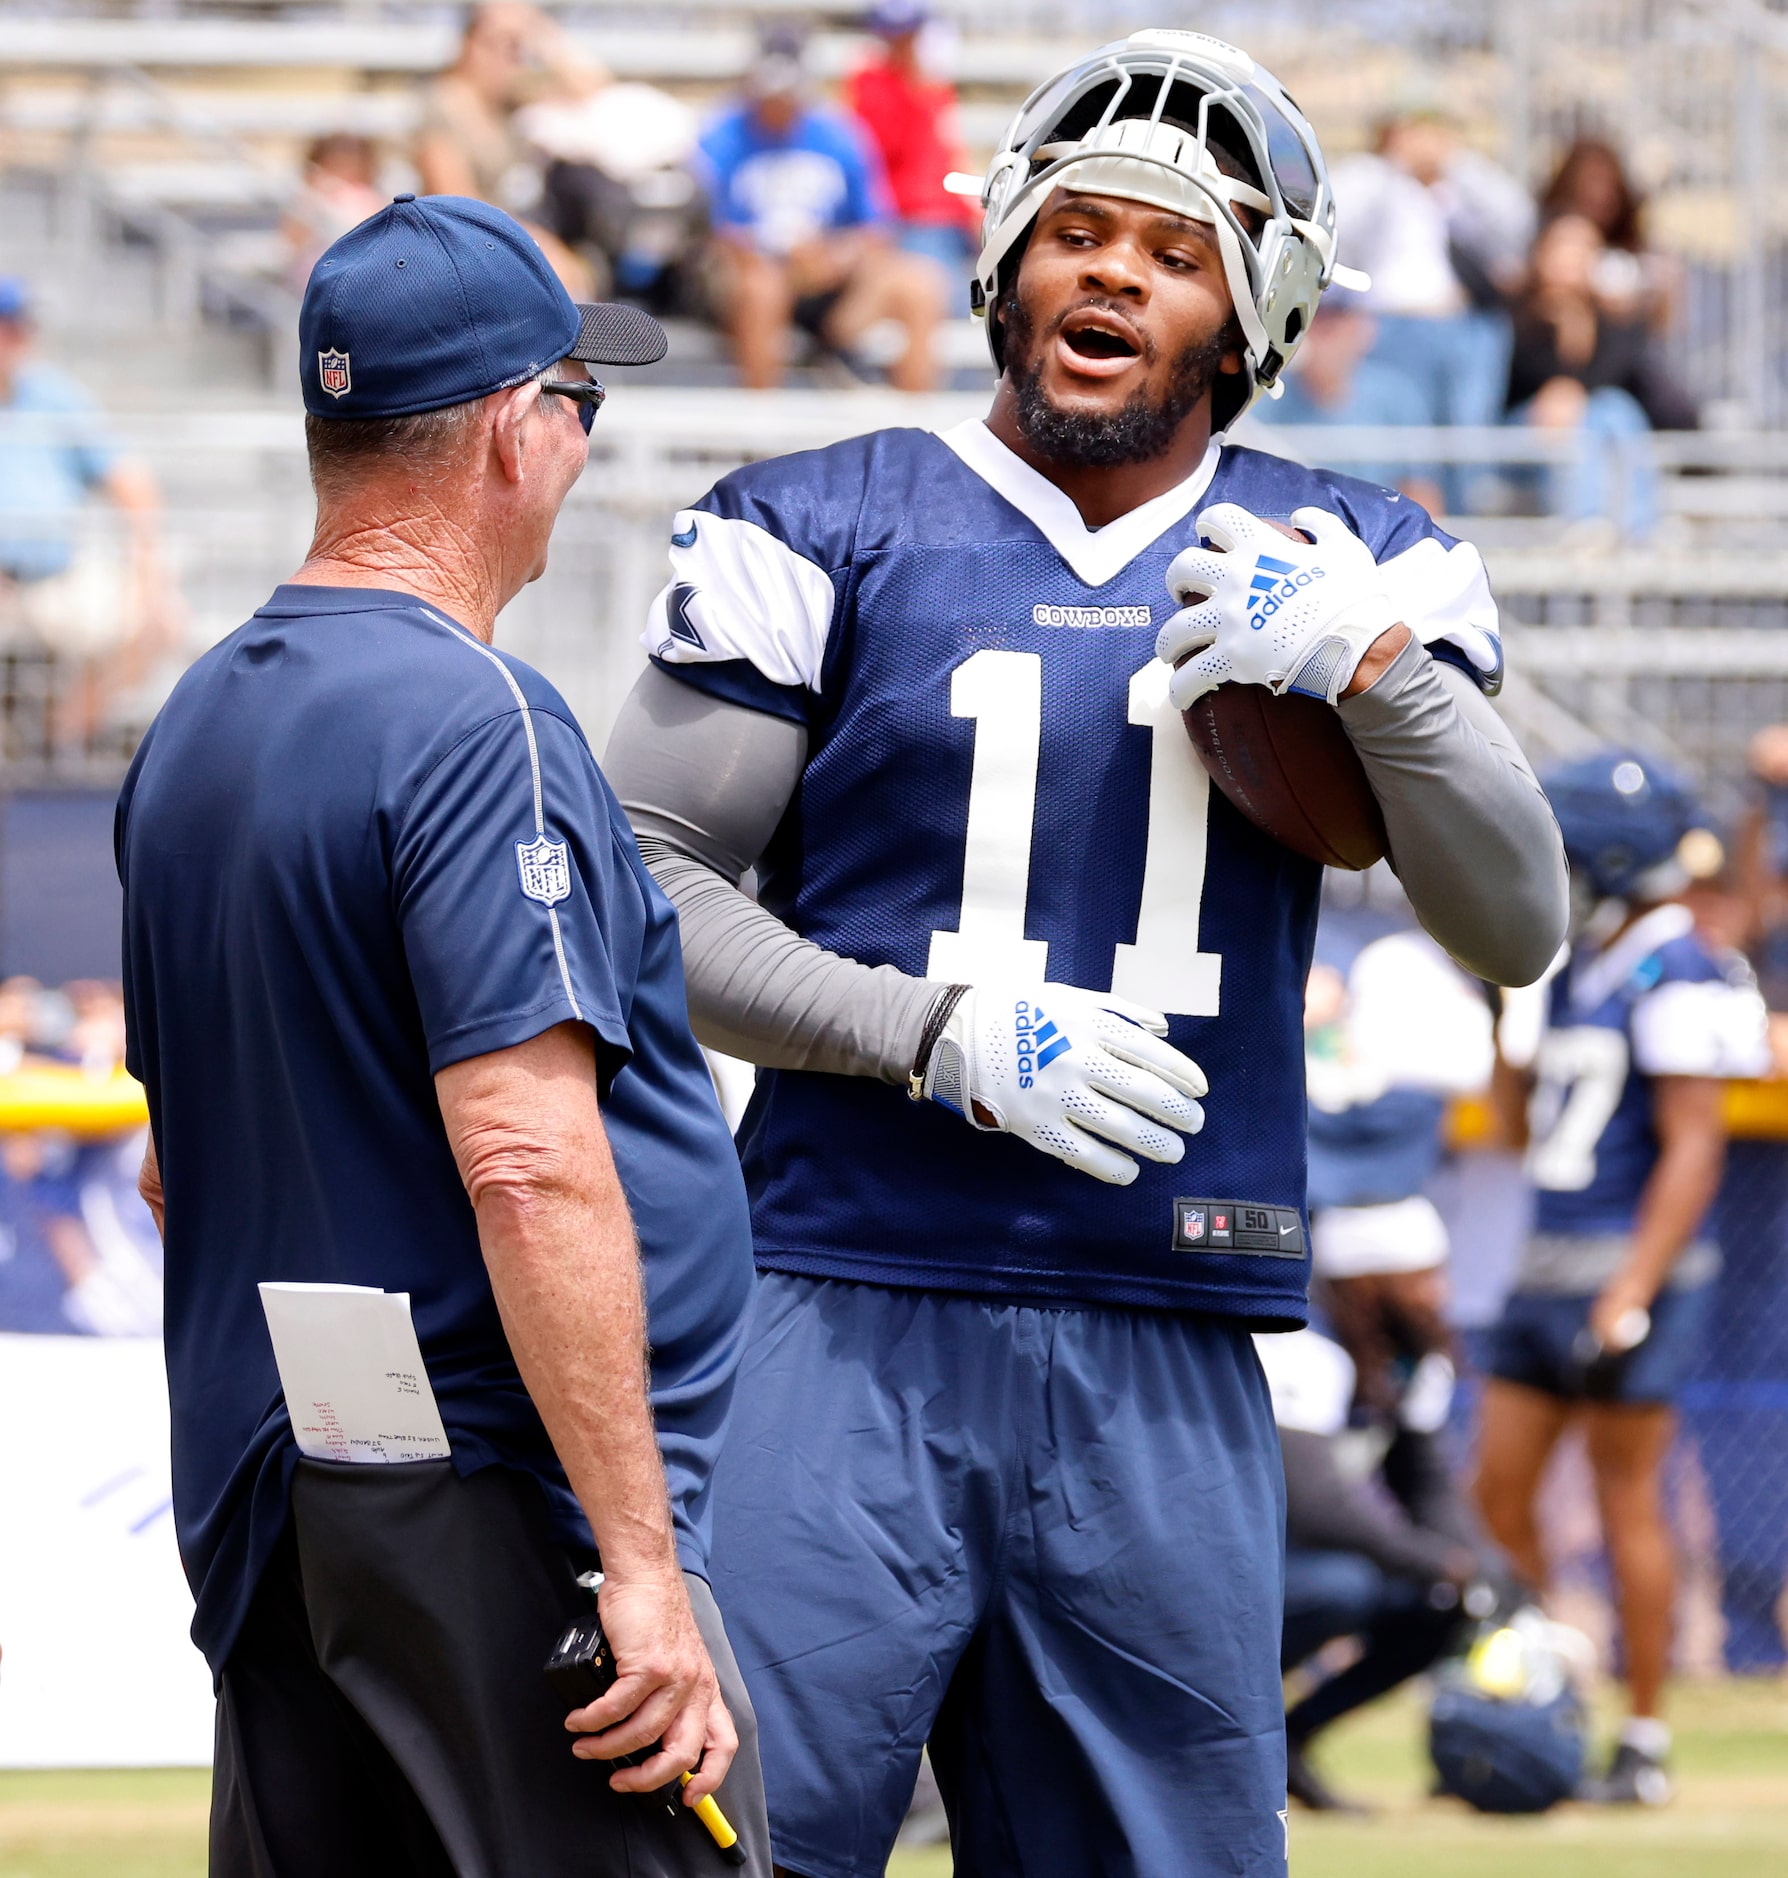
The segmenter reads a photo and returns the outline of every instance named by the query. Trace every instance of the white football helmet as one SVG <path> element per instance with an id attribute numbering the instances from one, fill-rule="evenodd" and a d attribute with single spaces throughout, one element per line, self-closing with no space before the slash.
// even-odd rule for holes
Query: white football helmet
<path id="1" fill-rule="evenodd" d="M 1218 381 L 1216 428 L 1228 428 L 1262 390 L 1276 396 L 1280 374 L 1308 328 L 1321 292 L 1337 276 L 1345 286 L 1364 286 L 1364 277 L 1335 267 L 1335 207 L 1325 165 L 1312 128 L 1275 79 L 1238 48 L 1206 35 L 1180 30 L 1144 30 L 1106 46 L 1036 90 L 1018 111 L 983 180 L 953 175 L 949 188 L 979 195 L 984 209 L 983 243 L 971 292 L 976 311 L 984 316 L 996 302 L 1044 201 L 1071 174 L 1076 189 L 1150 203 L 1213 225 L 1246 348 L 1242 378 Z M 987 318 L 988 339 L 997 367 L 1003 363 L 1000 322 Z"/>

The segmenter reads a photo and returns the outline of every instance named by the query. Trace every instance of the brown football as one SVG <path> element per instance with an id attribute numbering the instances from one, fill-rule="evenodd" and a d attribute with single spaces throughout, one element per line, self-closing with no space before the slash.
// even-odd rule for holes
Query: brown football
<path id="1" fill-rule="evenodd" d="M 1276 696 L 1260 684 L 1225 683 L 1198 699 L 1183 715 L 1190 739 L 1212 780 L 1240 812 L 1271 837 L 1304 856 L 1328 866 L 1356 871 L 1371 867 L 1386 854 L 1388 844 L 1382 816 L 1363 769 L 1336 711 L 1322 700 L 1294 694 Z M 1285 535 L 1305 539 L 1289 525 L 1273 522 Z"/>

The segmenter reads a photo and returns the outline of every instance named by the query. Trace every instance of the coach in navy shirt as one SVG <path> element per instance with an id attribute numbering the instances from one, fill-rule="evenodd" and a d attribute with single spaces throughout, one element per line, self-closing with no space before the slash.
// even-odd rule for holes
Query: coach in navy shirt
<path id="1" fill-rule="evenodd" d="M 164 1226 L 176 1520 L 220 1699 L 213 1873 L 676 1873 L 710 1868 L 716 1851 L 694 1818 L 631 1798 L 699 1765 L 690 1798 L 715 1790 L 768 1872 L 750 1715 L 706 1583 L 708 1475 L 724 1425 L 751 1286 L 749 1227 L 736 1156 L 687 1021 L 677 927 L 569 710 L 549 683 L 490 644 L 497 611 L 538 572 L 601 395 L 581 361 L 641 362 L 663 351 L 657 327 L 624 309 L 574 307 L 520 226 L 484 204 L 400 197 L 322 258 L 304 299 L 300 351 L 319 524 L 309 559 L 261 610 L 188 671 L 145 739 L 118 804 L 131 1067 L 147 1085 L 154 1136 L 143 1184 Z M 351 1283 L 407 1292 L 453 1459 L 390 1467 L 340 1466 L 298 1456 L 256 1287 L 263 1280 Z M 598 1549 L 619 1683 L 569 1718 L 540 1673 Z M 663 1740 L 642 1768 L 590 1766 Z"/>

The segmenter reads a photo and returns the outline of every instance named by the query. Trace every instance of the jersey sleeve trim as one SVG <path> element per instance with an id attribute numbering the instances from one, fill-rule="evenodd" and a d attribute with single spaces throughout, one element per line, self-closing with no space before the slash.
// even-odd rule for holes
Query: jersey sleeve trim
<path id="1" fill-rule="evenodd" d="M 1499 616 L 1479 551 L 1469 543 L 1447 540 L 1436 533 L 1379 562 L 1396 619 L 1409 627 L 1431 651 L 1445 645 L 1485 691 L 1493 696 L 1502 683 L 1503 661 Z"/>
<path id="2" fill-rule="evenodd" d="M 1632 1016 L 1634 1063 L 1641 1073 L 1652 1076 L 1751 1077 L 1764 1074 L 1769 1066 L 1766 1012 L 1756 990 L 1721 980 L 1677 981 L 1659 986 L 1636 1003 Z"/>
<path id="3" fill-rule="evenodd" d="M 667 666 L 687 666 L 746 660 L 773 685 L 819 693 L 836 598 L 830 572 L 759 523 L 702 509 L 679 511 L 670 541 L 671 580 L 652 603 L 642 643 L 647 653 Z"/>
<path id="4" fill-rule="evenodd" d="M 653 654 L 651 663 L 669 676 L 714 699 L 788 721 L 805 729 L 809 726 L 812 694 L 800 686 L 774 684 L 745 658 L 699 664 L 674 664 Z"/>

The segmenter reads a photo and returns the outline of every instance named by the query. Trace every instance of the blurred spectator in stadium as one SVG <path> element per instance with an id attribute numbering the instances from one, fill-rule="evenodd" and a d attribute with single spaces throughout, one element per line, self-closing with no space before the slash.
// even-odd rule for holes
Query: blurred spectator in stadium
<path id="1" fill-rule="evenodd" d="M 1504 297 L 1516 280 L 1535 225 L 1532 200 L 1518 179 L 1463 143 L 1451 116 L 1430 104 L 1398 112 L 1380 125 L 1374 150 L 1341 161 L 1332 171 L 1344 261 L 1369 273 L 1372 285 L 1363 303 L 1378 321 L 1375 355 L 1408 379 L 1428 424 L 1486 426 L 1498 422 L 1508 345 Z M 1475 492 L 1468 478 L 1450 468 L 1442 478 L 1447 508 L 1462 509 Z"/>
<path id="2" fill-rule="evenodd" d="M 578 99 L 595 93 L 607 79 L 601 67 L 580 53 L 556 22 L 538 8 L 511 0 L 494 0 L 470 14 L 455 63 L 429 85 L 414 145 L 422 193 L 473 197 L 504 208 L 521 218 L 574 298 L 589 299 L 594 289 L 589 269 L 541 220 L 542 173 L 513 121 L 522 105 L 545 98 Z"/>
<path id="3" fill-rule="evenodd" d="M 88 715 L 98 710 L 104 683 L 132 684 L 172 626 L 172 608 L 161 568 L 158 489 L 146 468 L 123 457 L 108 437 L 105 414 L 73 377 L 33 356 L 36 336 L 28 290 L 17 277 L 0 277 L 0 645 L 43 648 L 89 666 L 92 694 L 70 706 Z M 105 542 L 83 540 L 82 509 L 91 492 L 104 494 L 124 523 L 125 552 L 119 557 Z"/>
<path id="4" fill-rule="evenodd" d="M 1293 364 L 1283 378 L 1280 398 L 1260 398 L 1251 412 L 1257 422 L 1270 426 L 1364 425 L 1385 426 L 1420 425 L 1428 421 L 1419 395 L 1407 376 L 1373 353 L 1377 325 L 1371 315 L 1348 303 L 1331 299 L 1317 314 Z M 1348 472 L 1395 488 L 1436 512 L 1443 501 L 1432 467 L 1388 459 L 1347 463 Z"/>
<path id="5" fill-rule="evenodd" d="M 1527 275 L 1514 306 L 1514 337 L 1507 391 L 1508 422 L 1577 435 L 1580 446 L 1570 459 L 1546 466 L 1543 476 L 1547 508 L 1573 522 L 1603 521 L 1634 540 L 1649 537 L 1658 520 L 1657 479 L 1643 446 L 1657 415 L 1675 415 L 1668 393 L 1660 394 L 1649 329 L 1641 314 L 1609 307 L 1597 291 L 1597 269 L 1607 247 L 1596 225 L 1582 215 L 1566 214 L 1545 224 L 1534 245 Z"/>
<path id="6" fill-rule="evenodd" d="M 1668 770 L 1627 751 L 1587 756 L 1544 779 L 1564 836 L 1581 923 L 1567 962 L 1552 980 L 1545 1023 L 1534 1053 L 1528 1167 L 1537 1206 L 1514 1289 L 1490 1338 L 1475 1496 L 1492 1533 L 1536 1591 L 1548 1581 L 1534 1501 L 1552 1450 L 1570 1425 L 1582 1426 L 1615 1585 L 1631 1711 L 1606 1776 L 1589 1784 L 1588 1796 L 1610 1803 L 1659 1804 L 1670 1796 L 1670 1731 L 1660 1712 L 1673 1628 L 1674 1560 L 1659 1479 L 1677 1425 L 1675 1404 L 1709 1334 L 1720 1256 L 1703 1223 L 1720 1185 L 1726 1145 L 1722 1079 L 1761 1073 L 1767 1063 L 1763 1009 L 1742 959 L 1710 951 L 1681 900 L 1699 864 L 1716 862 L 1698 805 Z"/>
<path id="7" fill-rule="evenodd" d="M 1542 224 L 1567 215 L 1580 215 L 1595 225 L 1605 245 L 1596 263 L 1595 286 L 1599 299 L 1611 310 L 1638 317 L 1655 330 L 1669 324 L 1682 288 L 1682 271 L 1675 259 L 1658 253 L 1647 246 L 1643 225 L 1644 203 L 1613 146 L 1597 137 L 1580 137 L 1568 148 L 1540 199 L 1539 212 Z M 1693 428 L 1694 411 L 1684 400 L 1687 423 L 1656 419 L 1659 428 Z"/>
<path id="8" fill-rule="evenodd" d="M 966 302 L 968 267 L 977 246 L 980 223 L 979 205 L 947 192 L 942 181 L 947 173 L 967 169 L 956 124 L 956 97 L 953 87 L 927 70 L 926 49 L 935 32 L 925 0 L 879 0 L 865 23 L 882 48 L 846 80 L 843 96 L 846 107 L 866 129 L 881 157 L 893 206 L 896 240 L 903 250 L 928 255 L 942 267 L 952 285 L 952 297 Z"/>
<path id="9" fill-rule="evenodd" d="M 385 200 L 377 187 L 379 156 L 373 139 L 339 131 L 315 138 L 307 151 L 301 188 L 282 218 L 281 231 L 292 253 L 286 272 L 287 284 L 293 292 L 301 295 L 317 257 L 338 238 L 382 207 Z"/>
<path id="10" fill-rule="evenodd" d="M 743 98 L 710 123 L 701 141 L 716 234 L 718 289 L 741 378 L 748 387 L 771 387 L 781 380 L 791 325 L 798 325 L 835 354 L 845 355 L 878 321 L 891 320 L 905 330 L 905 350 L 888 370 L 892 383 L 904 390 L 929 390 L 934 376 L 932 341 L 943 298 L 935 266 L 893 246 L 880 163 L 854 122 L 809 102 L 801 46 L 784 35 L 770 35 L 746 78 Z"/>
<path id="11" fill-rule="evenodd" d="M 686 104 L 649 84 L 614 82 L 574 99 L 536 103 L 516 114 L 517 131 L 545 162 L 541 215 L 555 234 L 594 267 L 598 292 L 614 291 L 663 313 L 692 312 L 700 303 L 699 265 L 708 228 L 706 197 L 689 167 L 697 149 L 698 119 Z"/>

